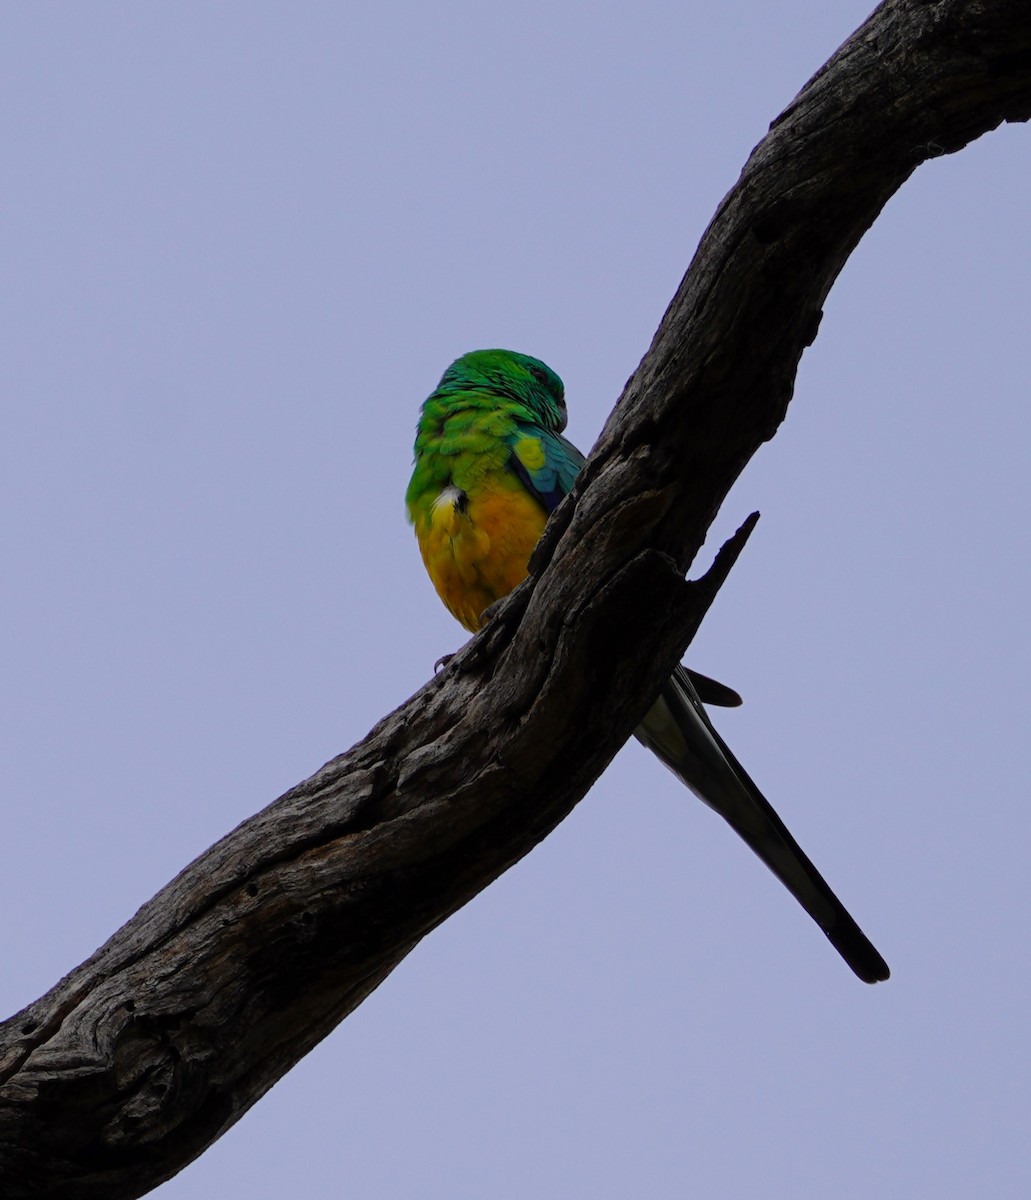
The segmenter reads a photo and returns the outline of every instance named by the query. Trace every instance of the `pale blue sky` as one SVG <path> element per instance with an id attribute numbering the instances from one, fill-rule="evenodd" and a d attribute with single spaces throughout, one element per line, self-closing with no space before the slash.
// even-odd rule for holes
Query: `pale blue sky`
<path id="1" fill-rule="evenodd" d="M 402 507 L 417 407 L 454 356 L 498 344 L 540 355 L 566 379 L 573 437 L 586 451 L 640 358 L 712 212 L 773 117 L 869 10 L 850 0 L 474 4 L 210 3 L 22 3 L 0 7 L 3 395 L 0 645 L 4 801 L 0 1006 L 9 1013 L 52 985 L 207 844 L 363 735 L 465 638 L 427 584 Z M 723 508 L 719 536 L 755 507 L 764 517 L 693 648 L 690 661 L 741 689 L 746 707 L 718 717 L 719 728 L 894 969 L 889 984 L 864 988 L 758 860 L 639 746 L 630 744 L 569 820 L 531 856 L 425 941 L 370 999 L 207 1154 L 156 1193 L 164 1200 L 357 1196 L 433 1200 L 924 1196 L 1022 1196 L 1028 1169 L 1028 727 L 1027 368 L 1029 129 L 1014 126 L 918 171 L 859 247 L 832 293 L 783 430 L 754 460 Z"/>

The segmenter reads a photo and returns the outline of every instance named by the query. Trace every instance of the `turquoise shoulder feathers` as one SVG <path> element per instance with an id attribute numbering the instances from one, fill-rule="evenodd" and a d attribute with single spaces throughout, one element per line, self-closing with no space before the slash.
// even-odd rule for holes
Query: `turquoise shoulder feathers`
<path id="1" fill-rule="evenodd" d="M 529 491 L 538 497 L 550 515 L 571 489 L 575 478 L 585 461 L 584 456 L 566 439 L 556 432 L 536 426 L 519 425 L 506 440 L 511 449 L 510 467 L 517 474 Z"/>

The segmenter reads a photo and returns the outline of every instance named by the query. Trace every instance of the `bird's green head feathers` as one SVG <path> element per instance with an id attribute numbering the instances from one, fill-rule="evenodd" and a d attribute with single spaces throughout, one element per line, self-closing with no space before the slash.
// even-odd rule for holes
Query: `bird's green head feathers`
<path id="1" fill-rule="evenodd" d="M 559 376 L 540 360 L 517 352 L 499 349 L 488 349 L 467 353 L 451 364 L 445 372 L 434 394 L 434 398 L 446 401 L 448 397 L 471 393 L 485 393 L 527 408 L 535 421 L 546 428 L 557 432 L 563 430 L 567 420 L 563 384 Z"/>

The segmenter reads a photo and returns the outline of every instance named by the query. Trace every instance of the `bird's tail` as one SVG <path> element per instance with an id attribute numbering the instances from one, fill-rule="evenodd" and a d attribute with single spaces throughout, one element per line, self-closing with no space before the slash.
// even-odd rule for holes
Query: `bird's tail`
<path id="1" fill-rule="evenodd" d="M 685 668 L 679 666 L 636 731 L 637 737 L 663 761 L 699 798 L 721 815 L 783 883 L 824 932 L 830 941 L 859 978 L 870 984 L 889 978 L 888 966 L 786 828 L 780 817 L 755 785 L 710 722 Z"/>

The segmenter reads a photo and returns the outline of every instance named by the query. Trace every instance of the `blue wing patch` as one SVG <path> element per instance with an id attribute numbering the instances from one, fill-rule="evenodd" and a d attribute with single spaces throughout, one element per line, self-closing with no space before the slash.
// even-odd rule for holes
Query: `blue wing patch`
<path id="1" fill-rule="evenodd" d="M 573 445 L 560 435 L 540 427 L 519 426 L 507 440 L 511 451 L 509 465 L 531 493 L 537 496 L 550 515 L 570 490 L 585 458 Z"/>

